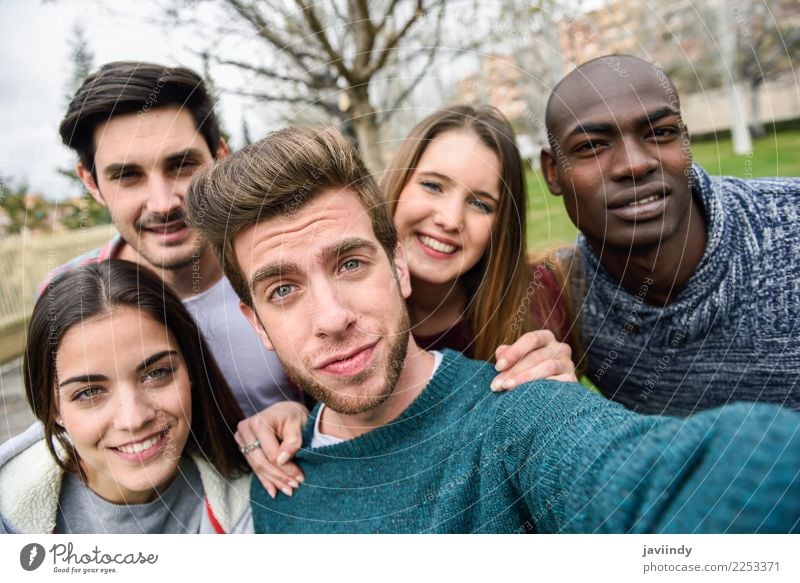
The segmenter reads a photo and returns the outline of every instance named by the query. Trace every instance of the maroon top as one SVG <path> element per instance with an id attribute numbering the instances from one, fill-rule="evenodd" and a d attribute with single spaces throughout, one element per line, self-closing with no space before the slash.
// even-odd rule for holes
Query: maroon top
<path id="1" fill-rule="evenodd" d="M 569 320 L 561 294 L 561 289 L 552 273 L 544 265 L 538 264 L 531 267 L 530 306 L 536 309 L 536 320 L 542 323 L 542 327 L 551 330 L 560 342 L 569 342 Z M 473 347 L 474 335 L 466 319 L 461 318 L 450 327 L 435 334 L 425 336 L 414 333 L 414 339 L 419 346 L 427 350 L 440 350 L 447 348 L 458 351 L 471 359 L 473 355 Z M 546 293 L 546 301 L 533 301 L 533 295 L 540 289 Z"/>

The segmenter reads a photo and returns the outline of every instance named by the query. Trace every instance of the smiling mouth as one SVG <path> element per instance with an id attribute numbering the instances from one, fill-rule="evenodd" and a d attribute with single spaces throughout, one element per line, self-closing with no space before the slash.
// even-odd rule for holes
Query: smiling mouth
<path id="1" fill-rule="evenodd" d="M 368 367 L 374 354 L 377 341 L 371 344 L 334 358 L 322 363 L 318 369 L 328 374 L 341 377 L 351 377 L 361 373 Z"/>
<path id="2" fill-rule="evenodd" d="M 456 252 L 458 248 L 452 245 L 447 244 L 425 235 L 418 235 L 418 239 L 423 245 L 441 253 L 452 254 Z"/>
<path id="3" fill-rule="evenodd" d="M 160 441 L 168 435 L 169 431 L 169 427 L 166 427 L 162 432 L 146 440 L 140 442 L 118 446 L 114 449 L 126 454 L 133 455 L 139 454 L 148 450 L 156 445 Z"/>
<path id="4" fill-rule="evenodd" d="M 659 199 L 664 198 L 664 193 L 658 193 L 641 199 L 630 202 L 625 206 L 632 207 L 642 205 L 659 200 Z"/>
<path id="5" fill-rule="evenodd" d="M 174 233 L 186 229 L 187 227 L 185 223 L 181 221 L 171 223 L 148 226 L 144 227 L 143 230 L 149 231 L 157 233 L 161 233 L 165 234 Z"/>

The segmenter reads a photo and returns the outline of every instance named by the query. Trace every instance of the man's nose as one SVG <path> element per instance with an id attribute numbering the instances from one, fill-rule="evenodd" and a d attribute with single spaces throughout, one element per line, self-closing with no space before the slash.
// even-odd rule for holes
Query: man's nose
<path id="1" fill-rule="evenodd" d="M 627 179 L 642 179 L 658 168 L 661 163 L 657 155 L 657 150 L 653 151 L 654 147 L 644 143 L 639 139 L 634 138 L 624 140 L 620 145 L 616 147 L 612 159 L 611 175 L 614 180 Z"/>
<path id="2" fill-rule="evenodd" d="M 310 290 L 312 298 L 312 311 L 309 315 L 314 326 L 314 335 L 323 338 L 338 338 L 346 334 L 355 323 L 357 319 L 349 304 L 354 298 L 344 298 L 335 282 L 326 279 L 312 283 Z"/>
<path id="3" fill-rule="evenodd" d="M 169 215 L 182 206 L 182 198 L 178 192 L 178 183 L 173 179 L 157 173 L 150 178 L 148 186 L 148 191 L 147 206 L 149 211 L 156 214 Z"/>

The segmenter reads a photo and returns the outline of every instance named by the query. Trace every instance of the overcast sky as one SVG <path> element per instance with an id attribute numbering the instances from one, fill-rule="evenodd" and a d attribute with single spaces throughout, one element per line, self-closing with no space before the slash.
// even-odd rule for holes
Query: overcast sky
<path id="1" fill-rule="evenodd" d="M 188 50 L 189 36 L 171 29 L 166 31 L 149 22 L 156 10 L 152 2 L 113 2 L 113 12 L 102 2 L 83 0 L 59 0 L 48 2 L 33 0 L 0 0 L 0 175 L 27 181 L 32 191 L 44 193 L 48 198 L 57 199 L 78 193 L 75 187 L 56 173 L 57 167 L 73 167 L 75 159 L 70 150 L 60 144 L 57 128 L 66 106 L 66 94 L 71 74 L 70 40 L 75 23 L 82 23 L 97 65 L 114 60 L 139 60 L 188 65 L 199 70 L 200 60 Z M 222 98 L 219 109 L 226 127 L 232 133 L 235 146 L 241 124 L 241 107 L 233 98 Z M 248 119 L 254 132 L 265 131 L 255 119 Z"/>
<path id="2" fill-rule="evenodd" d="M 134 2 L 103 0 L 0 0 L 0 176 L 27 182 L 32 192 L 40 192 L 50 199 L 56 200 L 81 193 L 80 189 L 57 173 L 56 168 L 72 168 L 75 163 L 75 155 L 60 143 L 57 128 L 66 108 L 68 91 L 72 74 L 71 41 L 76 23 L 82 24 L 96 66 L 112 60 L 135 60 L 184 65 L 201 70 L 201 60 L 189 49 L 210 43 L 217 47 L 233 48 L 238 57 L 247 60 L 242 53 L 254 50 L 238 37 L 211 38 L 207 32 L 201 40 L 171 22 L 163 26 L 165 0 L 138 0 Z M 281 118 L 276 106 L 260 107 L 244 106 L 241 99 L 229 94 L 221 97 L 216 109 L 235 149 L 241 146 L 242 116 L 246 115 L 251 135 L 257 137 L 276 127 Z M 437 74 L 442 85 L 452 84 L 477 65 L 480 52 L 460 60 L 451 58 Z M 240 86 L 242 79 L 234 70 L 214 69 L 214 81 L 217 88 Z M 440 107 L 442 96 L 423 95 L 430 83 L 417 88 L 426 107 Z M 458 38 L 459 27 L 455 25 L 453 47 L 440 49 L 440 53 L 460 53 Z M 480 9 L 493 11 L 492 1 L 502 5 L 503 0 L 483 0 Z M 601 4 L 602 0 L 584 0 L 584 6 Z M 459 11 L 451 11 L 456 25 Z M 473 6 L 472 0 L 465 0 L 466 5 Z"/>

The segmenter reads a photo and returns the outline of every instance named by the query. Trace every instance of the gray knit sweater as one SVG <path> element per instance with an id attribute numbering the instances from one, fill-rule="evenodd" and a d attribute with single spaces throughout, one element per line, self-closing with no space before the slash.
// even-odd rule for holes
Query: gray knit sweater
<path id="1" fill-rule="evenodd" d="M 588 375 L 606 396 L 640 412 L 684 415 L 736 400 L 777 402 L 795 408 L 800 407 L 800 189 L 800 178 L 745 180 L 727 177 L 711 177 L 695 164 L 693 168 L 693 194 L 703 207 L 709 236 L 705 253 L 693 276 L 672 304 L 662 309 L 646 303 L 647 286 L 631 294 L 605 270 L 583 236 L 577 240 L 585 277 L 583 294 L 576 294 L 583 341 L 588 350 Z"/>

